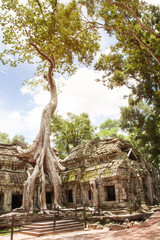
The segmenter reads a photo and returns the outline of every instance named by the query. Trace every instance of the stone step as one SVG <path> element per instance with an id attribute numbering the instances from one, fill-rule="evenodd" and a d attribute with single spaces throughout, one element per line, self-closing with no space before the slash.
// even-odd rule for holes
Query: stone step
<path id="1" fill-rule="evenodd" d="M 49 229 L 53 230 L 53 222 L 52 225 L 45 225 L 42 227 L 43 226 L 29 225 L 25 225 L 24 224 L 23 229 L 27 230 L 28 229 L 32 229 L 38 231 L 44 231 L 45 228 L 45 230 Z M 57 230 L 59 229 L 63 229 L 64 227 L 77 226 L 82 226 L 82 224 L 78 222 L 74 222 L 66 223 L 64 221 L 63 225 L 62 223 L 58 224 L 56 223 L 55 229 Z"/>
<path id="2" fill-rule="evenodd" d="M 53 221 L 51 222 L 39 222 L 27 225 L 24 225 L 20 232 L 23 234 L 34 236 L 38 236 L 49 235 L 55 233 L 67 231 L 70 231 L 81 230 L 84 228 L 82 223 L 79 222 L 74 220 L 58 220 L 57 222 L 56 220 L 55 232 L 53 230 Z"/>
<path id="3" fill-rule="evenodd" d="M 55 233 L 67 232 L 83 230 L 85 228 L 81 227 L 75 227 L 70 229 L 68 228 L 62 230 L 58 230 L 54 232 L 52 231 L 54 230 L 50 231 L 41 232 L 27 231 L 22 232 L 24 231 L 20 232 L 25 235 L 35 236 L 38 237 L 43 236 L 57 234 Z"/>
<path id="4" fill-rule="evenodd" d="M 40 229 L 42 228 L 51 226 L 52 228 L 53 224 L 53 221 L 49 222 L 34 222 L 30 224 L 23 225 L 23 227 L 31 227 L 35 228 L 35 227 Z M 56 226 L 70 224 L 79 223 L 78 221 L 74 220 L 57 220 L 56 222 Z"/>
<path id="5" fill-rule="evenodd" d="M 38 226 L 43 226 L 47 224 L 53 224 L 53 220 L 51 221 L 45 221 L 41 222 L 43 221 L 37 222 L 32 222 L 32 225 L 38 225 L 36 226 L 40 225 Z M 64 219 L 60 220 L 56 220 L 57 223 L 70 222 L 77 221 L 74 219 Z"/>

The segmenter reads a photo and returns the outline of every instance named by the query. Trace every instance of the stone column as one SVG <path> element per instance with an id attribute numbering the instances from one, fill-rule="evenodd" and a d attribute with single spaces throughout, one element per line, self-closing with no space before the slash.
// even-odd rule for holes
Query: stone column
<path id="1" fill-rule="evenodd" d="M 4 199 L 3 210 L 6 211 L 11 211 L 12 207 L 12 192 L 10 190 L 6 190 L 4 193 Z"/>
<path id="2" fill-rule="evenodd" d="M 91 189 L 93 198 L 93 207 L 98 207 L 99 203 L 98 196 L 98 192 L 96 184 L 94 179 L 91 179 L 90 182 Z"/>

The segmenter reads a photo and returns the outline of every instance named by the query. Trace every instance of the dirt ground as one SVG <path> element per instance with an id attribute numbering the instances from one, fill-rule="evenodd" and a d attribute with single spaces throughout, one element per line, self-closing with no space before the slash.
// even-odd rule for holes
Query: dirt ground
<path id="1" fill-rule="evenodd" d="M 111 231 L 107 228 L 100 230 L 77 231 L 73 232 L 61 233 L 53 235 L 46 236 L 40 237 L 35 237 L 24 235 L 18 233 L 14 234 L 14 236 L 13 240 L 160 240 L 160 212 L 155 212 L 150 218 L 143 223 L 138 226 L 133 227 L 128 229 L 116 231 Z M 6 236 L 0 236 L 0 240 L 10 240 L 10 236 L 8 235 Z"/>

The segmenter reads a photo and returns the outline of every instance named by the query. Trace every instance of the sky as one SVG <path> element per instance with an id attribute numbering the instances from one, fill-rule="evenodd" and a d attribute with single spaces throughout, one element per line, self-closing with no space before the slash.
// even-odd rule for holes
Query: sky
<path id="1" fill-rule="evenodd" d="M 13 68 L 7 65 L 4 66 L 0 64 L 0 132 L 4 132 L 8 134 L 11 139 L 15 134 L 23 135 L 28 143 L 32 143 L 38 132 L 39 128 L 42 110 L 49 100 L 49 93 L 44 91 L 41 89 L 35 91 L 30 89 L 26 86 L 22 86 L 22 81 L 33 78 L 35 70 L 35 66 L 24 63 L 15 68 Z M 65 117 L 67 112 L 71 112 L 77 114 L 84 112 L 88 113 L 93 124 L 98 126 L 108 118 L 117 119 L 120 117 L 120 106 L 127 106 L 127 100 L 122 97 L 128 94 L 129 90 L 126 87 L 109 90 L 100 83 L 98 83 L 94 80 L 101 76 L 101 73 L 94 71 L 93 68 L 87 68 L 81 65 L 75 74 L 71 77 L 58 76 L 57 81 L 63 82 L 63 86 L 58 96 L 58 104 L 57 113 Z M 111 46 L 116 41 L 104 34 L 101 43 L 101 48 L 103 52 Z M 154 0 L 150 1 L 146 1 L 155 4 L 160 3 L 160 0 Z M 69 2 L 69 0 L 61 0 L 61 2 Z"/>

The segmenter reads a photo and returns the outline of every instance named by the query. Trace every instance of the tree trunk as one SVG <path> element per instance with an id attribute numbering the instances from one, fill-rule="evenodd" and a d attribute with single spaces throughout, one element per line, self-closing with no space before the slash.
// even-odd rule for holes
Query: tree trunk
<path id="1" fill-rule="evenodd" d="M 36 180 L 38 179 L 39 188 L 38 195 L 38 202 L 39 208 L 41 213 L 48 213 L 46 202 L 45 179 L 45 174 L 48 175 L 51 182 L 51 186 L 53 187 L 54 191 L 54 204 L 53 202 L 55 208 L 59 207 L 59 199 L 60 185 L 61 181 L 58 172 L 66 169 L 61 165 L 57 156 L 54 149 L 50 145 L 50 120 L 52 115 L 55 111 L 57 106 L 57 96 L 56 85 L 55 81 L 53 77 L 53 70 L 55 66 L 54 57 L 50 58 L 38 49 L 36 45 L 31 42 L 31 45 L 42 55 L 49 61 L 50 65 L 47 76 L 44 76 L 47 81 L 50 88 L 51 98 L 49 103 L 47 104 L 42 113 L 40 129 L 38 134 L 35 140 L 32 145 L 29 149 L 23 150 L 18 146 L 19 155 L 20 157 L 25 156 L 29 158 L 28 161 L 35 164 L 34 169 L 28 169 L 27 174 L 28 174 L 28 178 L 24 184 L 23 198 L 22 205 L 21 209 L 28 211 L 29 213 L 33 213 L 33 207 L 34 209 L 33 203 L 34 193 Z"/>

